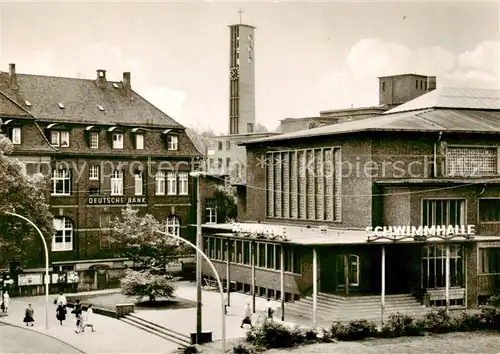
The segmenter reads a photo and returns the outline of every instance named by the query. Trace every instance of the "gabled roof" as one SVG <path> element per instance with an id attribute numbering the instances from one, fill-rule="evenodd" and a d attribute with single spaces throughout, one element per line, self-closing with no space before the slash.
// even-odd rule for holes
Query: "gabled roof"
<path id="1" fill-rule="evenodd" d="M 500 109 L 500 90 L 485 89 L 463 88 L 446 87 L 437 89 L 425 94 L 385 112 L 385 114 L 389 114 L 429 108 L 449 108 L 472 109 L 491 109 L 496 110 Z"/>
<path id="2" fill-rule="evenodd" d="M 183 129 L 184 127 L 136 93 L 132 92 L 131 99 L 126 98 L 122 91 L 122 82 L 107 82 L 106 87 L 98 87 L 95 80 L 89 79 L 70 78 L 24 74 L 16 74 L 18 89 L 14 91 L 9 88 L 8 81 L 9 73 L 2 72 L 0 76 L 0 92 L 14 100 L 33 115 L 36 119 L 40 120 L 70 123 L 117 124 L 125 125 L 178 128 Z M 28 100 L 30 105 L 25 104 Z"/>
<path id="3" fill-rule="evenodd" d="M 247 145 L 278 141 L 290 140 L 323 136 L 372 131 L 445 132 L 500 134 L 500 90 L 472 89 L 445 88 L 430 92 L 387 112 L 380 116 L 336 124 L 284 134 L 278 136 L 256 139 L 240 144 Z"/>

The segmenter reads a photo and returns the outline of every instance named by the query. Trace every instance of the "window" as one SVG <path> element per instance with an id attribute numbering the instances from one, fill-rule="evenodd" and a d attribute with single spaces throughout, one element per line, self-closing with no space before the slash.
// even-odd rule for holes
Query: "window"
<path id="1" fill-rule="evenodd" d="M 218 149 L 219 151 L 223 150 L 223 143 L 224 142 L 220 141 L 218 143 Z"/>
<path id="2" fill-rule="evenodd" d="M 119 170 L 114 170 L 110 179 L 111 185 L 111 195 L 123 195 L 123 171 Z"/>
<path id="3" fill-rule="evenodd" d="M 165 173 L 161 171 L 158 171 L 156 174 L 156 195 L 165 195 Z"/>
<path id="4" fill-rule="evenodd" d="M 90 135 L 90 148 L 95 149 L 97 149 L 99 146 L 99 133 L 97 132 L 91 132 Z"/>
<path id="5" fill-rule="evenodd" d="M 266 245 L 267 253 L 266 262 L 267 268 L 272 269 L 277 269 L 275 261 L 275 245 L 273 244 L 268 244 Z"/>
<path id="6" fill-rule="evenodd" d="M 92 180 L 98 180 L 99 178 L 99 170 L 100 170 L 99 166 L 95 166 L 94 164 L 94 166 L 90 166 L 89 171 L 89 179 Z"/>
<path id="7" fill-rule="evenodd" d="M 119 133 L 115 133 L 114 135 L 113 133 L 113 148 L 116 149 L 122 149 L 123 147 L 123 134 Z"/>
<path id="8" fill-rule="evenodd" d="M 297 274 L 301 274 L 302 269 L 301 268 L 302 259 L 301 257 L 301 253 L 299 249 L 291 247 L 286 247 L 285 245 L 284 254 L 284 264 L 285 272 L 289 272 Z"/>
<path id="9" fill-rule="evenodd" d="M 257 243 L 257 265 L 260 267 L 265 268 L 266 266 L 266 244 L 264 243 Z"/>
<path id="10" fill-rule="evenodd" d="M 71 195 L 71 174 L 69 170 L 65 169 L 52 169 L 52 195 Z"/>
<path id="11" fill-rule="evenodd" d="M 170 135 L 169 137 L 168 135 L 168 150 L 178 150 L 178 137 L 174 135 Z"/>
<path id="12" fill-rule="evenodd" d="M 227 141 L 226 142 L 226 150 L 230 150 L 231 148 L 231 141 L 229 140 Z"/>
<path id="13" fill-rule="evenodd" d="M 247 133 L 253 133 L 254 129 L 254 127 L 253 123 L 247 123 Z"/>
<path id="14" fill-rule="evenodd" d="M 179 178 L 179 194 L 182 195 L 188 195 L 188 172 L 179 172 L 178 176 Z"/>
<path id="15" fill-rule="evenodd" d="M 382 82 L 382 91 L 385 92 L 385 82 Z"/>
<path id="16" fill-rule="evenodd" d="M 422 248 L 422 261 L 423 283 L 424 288 L 428 289 L 439 288 L 444 288 L 446 285 L 446 249 L 445 245 L 429 245 Z M 461 245 L 451 244 L 450 247 L 450 287 L 461 287 L 463 284 L 463 271 L 464 271 Z"/>
<path id="17" fill-rule="evenodd" d="M 226 157 L 226 168 L 228 172 L 231 164 L 231 159 L 230 157 Z"/>
<path id="18" fill-rule="evenodd" d="M 167 172 L 167 194 L 169 195 L 173 195 L 177 194 L 177 181 L 176 177 L 175 172 Z"/>
<path id="19" fill-rule="evenodd" d="M 217 222 L 217 207 L 208 207 L 204 210 L 206 210 L 205 218 L 205 222 L 208 224 L 216 224 Z"/>
<path id="20" fill-rule="evenodd" d="M 359 277 L 360 263 L 360 259 L 358 255 L 350 254 L 341 254 L 336 256 L 336 264 L 335 262 L 336 276 L 339 287 L 345 287 L 348 280 L 348 286 L 359 286 Z M 347 268 L 347 280 L 345 272 Z"/>
<path id="21" fill-rule="evenodd" d="M 21 144 L 21 128 L 17 127 L 13 127 L 15 128 L 11 128 L 10 133 L 10 139 L 13 145 L 14 144 Z"/>
<path id="22" fill-rule="evenodd" d="M 180 237 L 180 223 L 179 219 L 175 216 L 172 216 L 167 218 L 167 233 L 173 235 Z M 174 243 L 179 244 L 179 240 L 176 239 Z"/>
<path id="23" fill-rule="evenodd" d="M 137 173 L 134 175 L 135 187 L 135 195 L 138 196 L 142 195 L 143 193 L 143 178 L 141 173 Z"/>
<path id="24" fill-rule="evenodd" d="M 52 251 L 69 251 L 73 249 L 73 226 L 72 221 L 65 217 L 55 217 L 54 220 L 54 224 L 55 234 L 53 237 L 52 247 Z"/>
<path id="25" fill-rule="evenodd" d="M 60 146 L 63 147 L 69 147 L 69 132 L 65 131 L 61 131 L 63 132 L 60 132 Z"/>
<path id="26" fill-rule="evenodd" d="M 60 132 L 56 131 L 51 131 L 50 137 L 50 141 L 52 146 L 59 146 L 60 144 Z"/>
<path id="27" fill-rule="evenodd" d="M 496 175 L 497 173 L 497 147 L 448 147 L 446 153 L 446 162 L 447 173 L 449 176 L 468 177 L 474 176 L 478 177 Z"/>
<path id="28" fill-rule="evenodd" d="M 142 134 L 136 134 L 135 139 L 136 137 L 136 149 L 144 149 L 144 135 Z"/>
<path id="29" fill-rule="evenodd" d="M 500 198 L 495 198 L 493 199 L 479 199 L 479 213 L 478 218 L 480 222 L 500 222 Z"/>
<path id="30" fill-rule="evenodd" d="M 100 213 L 100 248 L 103 249 L 109 248 L 111 243 L 111 238 L 110 240 L 111 232 L 111 217 L 110 213 Z"/>
<path id="31" fill-rule="evenodd" d="M 90 187 L 89 190 L 89 195 L 91 195 L 95 196 L 100 195 L 100 188 L 94 187 Z"/>
<path id="32" fill-rule="evenodd" d="M 479 269 L 478 270 L 479 274 L 500 274 L 500 247 L 493 247 L 491 248 L 478 248 L 479 265 Z"/>
<path id="33" fill-rule="evenodd" d="M 444 199 L 438 199 L 434 200 L 423 200 L 422 217 L 422 226 L 447 226 L 464 225 L 466 220 L 465 215 L 465 200 L 455 199 L 448 200 Z"/>
<path id="34" fill-rule="evenodd" d="M 418 89 L 418 80 L 416 80 L 415 83 L 415 88 Z"/>
<path id="35" fill-rule="evenodd" d="M 247 265 L 251 265 L 251 255 L 252 253 L 250 251 L 251 247 L 252 247 L 250 242 L 246 241 L 243 241 L 242 244 L 242 260 L 243 264 Z"/>
<path id="36" fill-rule="evenodd" d="M 341 185 L 342 181 L 340 148 L 323 148 L 322 149 L 296 150 L 266 153 L 266 165 L 267 183 L 266 187 L 267 201 L 266 205 L 267 216 L 271 218 L 312 220 L 323 221 L 340 221 L 342 212 L 341 205 Z"/>

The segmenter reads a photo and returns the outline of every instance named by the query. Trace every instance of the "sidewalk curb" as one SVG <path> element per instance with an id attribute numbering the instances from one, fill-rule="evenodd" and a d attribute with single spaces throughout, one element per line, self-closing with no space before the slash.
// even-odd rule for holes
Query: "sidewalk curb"
<path id="1" fill-rule="evenodd" d="M 28 327 L 26 328 L 23 326 L 18 325 L 6 322 L 0 319 L 0 323 L 10 326 L 25 330 L 36 332 L 43 335 L 51 338 L 68 346 L 72 348 L 76 351 L 83 354 L 87 354 L 87 353 L 78 348 L 73 345 L 62 340 L 52 335 L 44 333 L 32 327 Z"/>

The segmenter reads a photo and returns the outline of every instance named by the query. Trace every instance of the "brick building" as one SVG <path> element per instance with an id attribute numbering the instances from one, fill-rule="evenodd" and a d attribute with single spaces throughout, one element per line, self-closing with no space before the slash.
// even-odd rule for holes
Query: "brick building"
<path id="1" fill-rule="evenodd" d="M 55 217 L 54 225 L 57 231 L 52 240 L 50 260 L 54 271 L 102 268 L 123 268 L 124 260 L 115 258 L 109 246 L 110 222 L 129 204 L 169 224 L 173 233 L 182 234 L 189 222 L 192 199 L 192 184 L 189 175 L 193 160 L 202 156 L 187 136 L 184 127 L 136 93 L 131 86 L 131 73 L 125 72 L 121 81 L 108 80 L 105 70 L 97 70 L 96 79 L 84 79 L 22 74 L 16 73 L 15 65 L 11 63 L 9 72 L 0 72 L 0 117 L 2 121 L 2 131 L 10 137 L 15 147 L 14 155 L 26 163 L 28 172 L 42 172 L 47 178 L 47 200 Z M 40 255 L 31 259 L 31 267 L 39 266 L 44 258 Z"/>
<path id="2" fill-rule="evenodd" d="M 286 300 L 301 299 L 306 310 L 309 294 L 318 302 L 318 296 L 348 308 L 347 295 L 366 296 L 377 294 L 377 301 L 403 295 L 418 308 L 429 306 L 475 307 L 500 288 L 500 159 L 500 92 L 495 90 L 443 88 L 432 91 L 373 118 L 331 125 L 247 142 L 247 158 L 246 213 L 240 213 L 240 220 L 247 220 L 234 229 L 235 225 L 204 225 L 205 248 L 216 265 L 222 278 L 227 278 L 227 268 L 237 290 L 280 299 L 283 290 Z M 208 267 L 204 275 L 211 276 Z"/>

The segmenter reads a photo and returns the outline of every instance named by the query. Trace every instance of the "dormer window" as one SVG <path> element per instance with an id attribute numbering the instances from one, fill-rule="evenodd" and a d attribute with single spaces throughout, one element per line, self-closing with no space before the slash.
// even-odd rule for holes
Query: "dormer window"
<path id="1" fill-rule="evenodd" d="M 65 131 L 51 131 L 50 137 L 50 141 L 52 146 L 61 147 L 69 147 L 69 132 Z"/>
<path id="2" fill-rule="evenodd" d="M 178 136 L 174 135 L 169 135 L 167 139 L 167 144 L 168 150 L 178 150 Z"/>
<path id="3" fill-rule="evenodd" d="M 21 144 L 21 127 L 7 127 L 7 134 L 9 139 L 11 140 L 12 144 L 17 145 Z"/>
<path id="4" fill-rule="evenodd" d="M 123 134 L 121 133 L 113 133 L 112 137 L 113 149 L 123 149 Z"/>
<path id="5" fill-rule="evenodd" d="M 63 103 L 59 102 L 58 105 L 60 109 L 64 109 L 65 107 Z"/>
<path id="6" fill-rule="evenodd" d="M 25 105 L 29 107 L 33 106 L 32 105 L 30 101 L 26 100 L 25 101 Z"/>
<path id="7" fill-rule="evenodd" d="M 135 135 L 135 147 L 140 150 L 144 149 L 144 135 L 141 133 L 139 133 Z"/>
<path id="8" fill-rule="evenodd" d="M 89 141 L 91 150 L 92 149 L 97 149 L 99 146 L 99 133 L 97 132 L 90 132 Z"/>
<path id="9" fill-rule="evenodd" d="M 97 106 L 100 111 L 104 111 L 104 107 L 101 105 L 97 105 Z"/>

